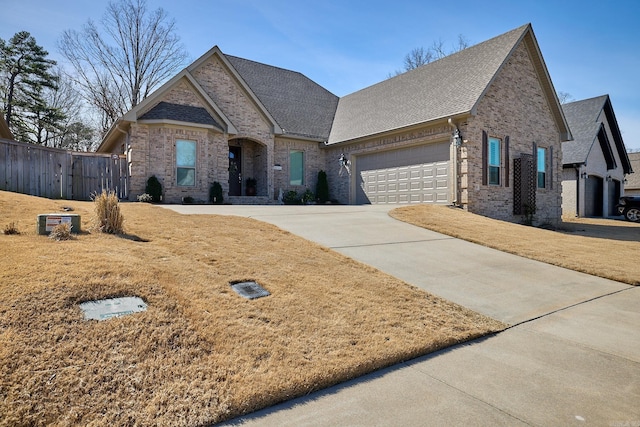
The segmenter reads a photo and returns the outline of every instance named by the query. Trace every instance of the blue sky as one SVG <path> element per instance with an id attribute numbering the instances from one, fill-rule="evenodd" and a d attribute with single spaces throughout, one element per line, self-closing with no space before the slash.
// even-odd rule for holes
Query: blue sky
<path id="1" fill-rule="evenodd" d="M 337 95 L 342 96 L 383 80 L 392 72 L 401 68 L 404 55 L 418 46 L 429 47 L 434 41 L 442 40 L 447 47 L 453 47 L 460 33 L 473 45 L 527 23 L 532 24 L 556 90 L 570 93 L 576 101 L 609 93 L 627 149 L 640 149 L 640 0 L 593 1 L 589 0 L 520 0 L 436 2 L 428 1 L 329 0 L 308 2 L 300 0 L 149 0 L 150 9 L 161 7 L 175 20 L 180 37 L 194 60 L 217 44 L 225 53 L 301 72 Z M 99 21 L 109 0 L 0 0 L 0 37 L 6 40 L 18 31 L 28 30 L 53 58 L 61 61 L 55 44 L 65 29 L 80 30 L 89 18 Z"/>

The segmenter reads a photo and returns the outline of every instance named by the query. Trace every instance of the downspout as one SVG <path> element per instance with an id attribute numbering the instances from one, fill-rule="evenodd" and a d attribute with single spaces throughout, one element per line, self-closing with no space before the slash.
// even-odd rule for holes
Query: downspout
<path id="1" fill-rule="evenodd" d="M 130 138 L 130 134 L 119 127 L 121 123 L 116 123 L 115 129 L 125 135 L 126 139 L 125 140 L 125 151 L 126 161 L 126 166 L 127 176 L 125 180 L 125 188 L 123 194 L 126 194 L 129 198 L 129 188 L 131 173 Z"/>
<path id="2" fill-rule="evenodd" d="M 452 198 L 451 203 L 456 206 L 459 206 L 458 195 L 459 191 L 458 186 L 459 173 L 458 172 L 458 152 L 461 141 L 460 132 L 457 126 L 453 122 L 451 117 L 448 120 L 449 127 L 450 125 L 453 130 L 450 152 L 452 165 L 451 166 L 452 186 L 451 194 Z"/>
<path id="3" fill-rule="evenodd" d="M 125 131 L 121 129 L 120 128 L 120 123 L 117 123 L 115 127 L 116 130 L 120 132 L 126 136 L 125 153 L 122 153 L 127 155 L 127 160 L 129 160 L 128 158 L 128 154 L 130 147 L 130 134 Z"/>

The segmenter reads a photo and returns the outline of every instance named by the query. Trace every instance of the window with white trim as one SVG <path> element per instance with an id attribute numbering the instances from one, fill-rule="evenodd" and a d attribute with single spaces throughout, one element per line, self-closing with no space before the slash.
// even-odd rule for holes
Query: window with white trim
<path id="1" fill-rule="evenodd" d="M 489 185 L 500 185 L 501 157 L 501 141 L 497 138 L 492 138 L 490 137 L 488 141 L 488 181 Z"/>
<path id="2" fill-rule="evenodd" d="M 195 186 L 196 164 L 196 142 L 187 140 L 176 140 L 176 166 L 177 186 Z"/>

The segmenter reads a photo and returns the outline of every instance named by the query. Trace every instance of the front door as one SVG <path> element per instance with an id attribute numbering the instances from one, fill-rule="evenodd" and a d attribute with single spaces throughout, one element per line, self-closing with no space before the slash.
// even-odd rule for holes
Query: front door
<path id="1" fill-rule="evenodd" d="M 241 196 L 242 171 L 241 170 L 241 147 L 235 146 L 229 146 L 229 196 Z"/>

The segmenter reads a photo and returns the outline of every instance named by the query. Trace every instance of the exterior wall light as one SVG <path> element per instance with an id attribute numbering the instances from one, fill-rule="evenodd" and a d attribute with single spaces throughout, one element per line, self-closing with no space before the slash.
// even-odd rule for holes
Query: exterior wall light
<path id="1" fill-rule="evenodd" d="M 462 140 L 459 129 L 457 127 L 454 131 L 453 136 L 453 142 L 457 147 L 461 146 L 462 142 Z"/>

